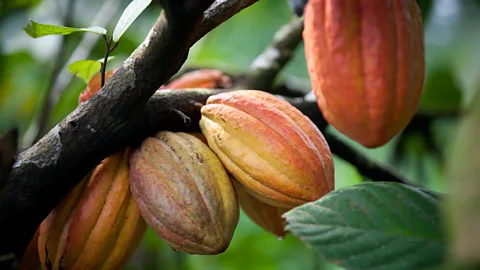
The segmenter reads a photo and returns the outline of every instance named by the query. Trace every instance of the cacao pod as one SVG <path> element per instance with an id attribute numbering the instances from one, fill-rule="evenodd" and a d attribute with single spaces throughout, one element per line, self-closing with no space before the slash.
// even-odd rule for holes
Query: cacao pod
<path id="1" fill-rule="evenodd" d="M 166 85 L 159 88 L 159 90 L 164 89 L 174 89 L 197 88 L 231 88 L 231 80 L 228 76 L 223 74 L 221 71 L 212 69 L 201 69 L 188 72 L 182 75 L 182 76 Z"/>
<path id="2" fill-rule="evenodd" d="M 415 0 L 394 0 L 386 1 L 358 0 L 348 1 L 326 0 L 309 0 L 306 6 L 303 37 L 305 45 L 305 56 L 313 90 L 320 108 L 326 120 L 334 127 L 342 133 L 366 147 L 372 148 L 384 145 L 405 128 L 412 118 L 417 109 L 422 92 L 425 74 L 424 39 L 420 11 Z"/>
<path id="3" fill-rule="evenodd" d="M 40 261 L 38 251 L 38 243 L 39 229 L 37 228 L 35 235 L 34 235 L 26 249 L 23 255 L 18 268 L 20 270 L 35 270 L 39 268 L 40 266 Z"/>
<path id="4" fill-rule="evenodd" d="M 142 215 L 150 227 L 165 241 L 170 245 L 172 249 L 194 254 L 217 254 L 226 250 L 229 245 L 239 219 L 239 208 L 237 198 L 232 184 L 227 173 L 219 160 L 215 155 L 205 144 L 195 137 L 186 133 L 165 132 L 159 132 L 153 137 L 146 138 L 138 149 L 133 152 L 130 158 L 130 185 L 135 199 Z"/>
<path id="5" fill-rule="evenodd" d="M 202 141 L 205 145 L 208 145 L 208 143 L 204 135 L 202 134 L 204 133 L 198 132 L 194 132 L 192 133 L 188 133 L 191 135 Z"/>
<path id="6" fill-rule="evenodd" d="M 208 98 L 206 105 L 202 107 L 200 125 L 202 132 L 205 136 L 211 149 L 216 153 L 226 168 L 238 181 L 242 183 L 253 196 L 271 205 L 284 208 L 291 208 L 317 199 L 334 189 L 334 177 L 333 162 L 330 150 L 322 134 L 310 120 L 297 109 L 287 102 L 265 92 L 253 90 L 242 90 L 214 95 Z"/>
<path id="7" fill-rule="evenodd" d="M 95 168 L 93 172 L 72 189 L 62 201 L 40 225 L 38 244 L 39 254 L 43 269 L 121 269 L 136 250 L 146 229 L 146 224 L 139 212 L 130 192 L 128 179 L 129 173 L 128 157 L 129 153 L 128 149 L 119 152 L 105 159 Z"/>
<path id="8" fill-rule="evenodd" d="M 241 184 L 235 180 L 233 181 L 238 198 L 239 203 L 241 207 L 247 216 L 255 223 L 261 227 L 265 230 L 279 237 L 284 237 L 287 233 L 284 229 L 286 224 L 286 220 L 281 215 L 291 209 L 281 208 L 269 205 L 259 200 L 253 196 L 249 194 Z"/>
<path id="9" fill-rule="evenodd" d="M 84 90 L 80 93 L 78 102 L 79 104 L 85 102 L 99 92 L 99 91 L 102 87 L 101 86 L 101 74 L 99 73 L 93 77 L 90 80 L 87 85 L 86 89 Z M 105 74 L 105 82 L 107 82 L 114 73 L 115 73 L 116 69 L 108 71 Z"/>

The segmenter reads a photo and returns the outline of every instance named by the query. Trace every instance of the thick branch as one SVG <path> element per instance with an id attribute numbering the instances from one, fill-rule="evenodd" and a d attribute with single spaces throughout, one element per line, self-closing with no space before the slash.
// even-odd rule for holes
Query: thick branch
<path id="1" fill-rule="evenodd" d="M 13 169 L 9 180 L 3 191 L 0 203 L 0 259 L 1 269 L 13 268 L 21 256 L 38 226 L 64 195 L 86 175 L 90 169 L 107 156 L 141 135 L 142 130 L 137 127 L 142 124 L 142 117 L 145 112 L 144 107 L 151 95 L 178 70 L 185 60 L 194 35 L 198 30 L 204 11 L 213 1 L 209 0 L 198 1 L 190 0 L 189 9 L 177 15 L 178 10 L 168 13 L 172 16 L 168 22 L 163 11 L 146 39 L 131 55 L 97 95 L 81 105 L 32 147 L 21 153 Z M 176 21 L 176 16 L 182 19 Z"/>

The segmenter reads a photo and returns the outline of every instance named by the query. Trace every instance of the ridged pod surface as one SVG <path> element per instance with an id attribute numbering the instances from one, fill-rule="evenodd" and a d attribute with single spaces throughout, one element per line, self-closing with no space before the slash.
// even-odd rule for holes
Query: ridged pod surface
<path id="1" fill-rule="evenodd" d="M 417 109 L 422 92 L 425 74 L 424 39 L 420 10 L 415 0 L 354 0 L 348 1 L 326 0 L 310 0 L 306 5 L 303 37 L 305 45 L 305 54 L 312 87 L 317 98 L 318 104 L 327 121 L 339 131 L 366 147 L 372 148 L 384 145 L 405 128 L 412 118 Z"/>
<path id="2" fill-rule="evenodd" d="M 314 124 L 304 114 L 287 102 L 265 92 L 253 90 L 239 90 L 215 95 L 208 98 L 207 103 L 201 110 L 202 116 L 200 122 L 200 127 L 208 142 L 209 147 L 215 152 L 229 172 L 246 187 L 247 191 L 257 198 L 271 205 L 284 208 L 291 208 L 317 199 L 334 189 L 334 173 L 333 162 L 330 150 L 322 134 Z"/>
<path id="3" fill-rule="evenodd" d="M 264 202 L 259 200 L 253 196 L 249 194 L 241 184 L 235 180 L 233 181 L 238 198 L 239 203 L 241 207 L 247 216 L 256 224 L 261 227 L 265 230 L 279 237 L 284 237 L 287 233 L 284 229 L 286 221 L 281 215 L 291 209 L 282 208 L 269 205 Z"/>
<path id="4" fill-rule="evenodd" d="M 172 249 L 193 254 L 219 254 L 228 248 L 239 220 L 239 208 L 235 191 L 227 173 L 220 161 L 212 151 L 200 140 L 191 134 L 160 131 L 153 137 L 146 138 L 130 157 L 130 184 L 141 213 L 150 227 L 165 241 L 170 245 Z"/>
<path id="5" fill-rule="evenodd" d="M 92 172 L 67 194 L 61 202 L 40 225 L 38 243 L 38 250 L 43 269 L 122 269 L 133 254 L 140 242 L 146 229 L 146 224 L 140 214 L 135 202 L 130 193 L 128 177 L 129 175 L 128 150 L 123 150 L 105 159 Z"/>

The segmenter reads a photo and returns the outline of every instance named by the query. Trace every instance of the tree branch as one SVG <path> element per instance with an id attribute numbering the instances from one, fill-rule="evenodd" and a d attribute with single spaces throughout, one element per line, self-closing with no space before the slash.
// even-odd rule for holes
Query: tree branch
<path id="1" fill-rule="evenodd" d="M 245 75 L 245 79 L 237 87 L 244 89 L 268 90 L 272 88 L 274 81 L 279 73 L 293 56 L 293 52 L 302 39 L 303 23 L 303 18 L 298 18 L 295 16 L 275 33 L 273 41 L 271 45 L 265 49 L 263 53 L 256 58 L 251 65 L 249 72 Z"/>
<path id="2" fill-rule="evenodd" d="M 178 10 L 170 11 L 170 20 L 166 20 L 165 9 L 159 17 L 146 39 L 123 64 L 96 96 L 81 105 L 34 145 L 20 154 L 0 199 L 0 264 L 2 269 L 7 269 L 15 266 L 41 222 L 69 190 L 74 186 L 101 160 L 143 134 L 139 126 L 144 123 L 145 105 L 152 94 L 178 70 L 185 60 L 195 35 L 198 31 L 204 10 L 214 1 L 210 0 L 197 1 L 185 0 L 190 2 L 188 10 Z"/>
<path id="3" fill-rule="evenodd" d="M 192 40 L 192 44 L 197 41 L 205 35 L 237 13 L 259 1 L 257 0 L 228 0 L 230 1 L 222 0 L 217 0 L 204 12 L 204 20 L 203 20 L 199 30 L 194 34 L 194 38 Z"/>
<path id="4" fill-rule="evenodd" d="M 412 181 L 398 174 L 391 168 L 385 165 L 378 163 L 365 155 L 359 151 L 356 150 L 335 136 L 328 132 L 324 132 L 325 139 L 327 140 L 329 146 L 332 153 L 353 165 L 358 171 L 361 175 L 368 178 L 373 181 L 395 182 L 400 183 L 408 184 L 412 185 L 414 183 Z"/>

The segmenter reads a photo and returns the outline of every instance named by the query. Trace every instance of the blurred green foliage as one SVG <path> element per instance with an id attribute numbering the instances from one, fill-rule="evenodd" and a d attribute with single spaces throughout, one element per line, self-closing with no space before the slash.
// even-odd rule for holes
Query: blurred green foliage
<path id="1" fill-rule="evenodd" d="M 0 133 L 13 126 L 17 126 L 22 136 L 38 115 L 41 103 L 46 96 L 58 47 L 59 36 L 30 39 L 22 30 L 30 18 L 40 22 L 60 25 L 67 1 L 46 0 L 42 1 L 22 1 L 0 2 Z M 480 71 L 476 66 L 480 61 L 480 35 L 476 35 L 480 21 L 480 1 L 470 0 L 438 0 L 434 1 L 420 1 L 424 11 L 424 21 L 426 44 L 427 73 L 424 93 L 419 111 L 442 115 L 461 112 L 471 99 L 479 85 Z M 324 261 L 291 235 L 280 241 L 254 224 L 243 214 L 231 245 L 225 253 L 215 256 L 194 256 L 171 251 L 151 230 L 147 231 L 140 247 L 126 269 L 268 269 L 339 269 Z M 262 0 L 237 15 L 207 35 L 192 48 L 185 67 L 209 67 L 231 72 L 246 71 L 251 63 L 270 43 L 276 30 L 293 16 L 286 0 Z M 395 169 L 436 191 L 447 191 L 448 187 L 443 180 L 443 162 L 426 151 L 425 140 L 410 135 L 403 148 L 405 161 Z M 116 58 L 109 65 L 110 69 L 120 65 L 143 40 L 161 10 L 155 4 L 149 7 L 132 25 L 122 38 L 113 54 Z M 51 128 L 72 111 L 77 105 L 78 95 L 86 86 L 82 80 L 75 78 L 62 93 L 48 124 Z M 87 0 L 76 1 L 72 27 L 88 27 L 103 1 Z M 434 121 L 432 140 L 443 150 L 448 146 L 455 131 L 457 120 L 448 118 Z M 336 189 L 359 183 L 364 180 L 353 166 L 335 157 Z M 308 76 L 303 51 L 303 44 L 297 48 L 294 57 L 281 74 L 280 79 L 294 77 L 308 85 Z M 368 150 L 340 135 L 346 141 L 375 160 L 384 163 L 391 157 L 398 138 L 384 147 Z M 87 59 L 98 59 L 104 56 L 105 46 L 100 38 Z M 105 27 L 111 33 L 122 11 L 130 1 L 121 0 L 120 7 L 109 24 L 98 26 Z M 84 34 L 73 34 L 66 40 L 67 54 L 72 52 Z"/>

